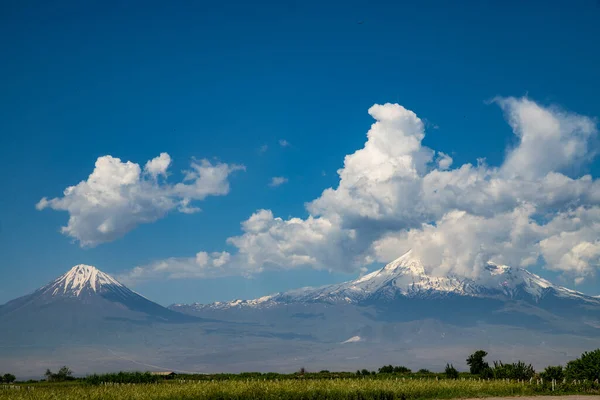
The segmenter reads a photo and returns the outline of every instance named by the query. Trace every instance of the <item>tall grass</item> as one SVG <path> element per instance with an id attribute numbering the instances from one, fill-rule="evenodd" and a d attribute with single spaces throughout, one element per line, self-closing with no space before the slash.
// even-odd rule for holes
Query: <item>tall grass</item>
<path id="1" fill-rule="evenodd" d="M 339 400 L 430 399 L 505 396 L 519 396 L 545 393 L 550 394 L 597 391 L 598 385 L 590 383 L 578 386 L 564 385 L 562 389 L 552 393 L 549 386 L 526 382 L 463 380 L 406 380 L 393 378 L 385 380 L 379 379 L 292 380 L 278 381 L 271 380 L 201 381 L 176 381 L 151 384 L 106 384 L 97 386 L 83 385 L 35 385 L 0 389 L 0 399 L 31 400 L 48 400 L 52 399 L 71 400 L 104 400 L 188 400 L 223 399 L 239 400 L 243 399 L 292 400 L 324 399 Z"/>

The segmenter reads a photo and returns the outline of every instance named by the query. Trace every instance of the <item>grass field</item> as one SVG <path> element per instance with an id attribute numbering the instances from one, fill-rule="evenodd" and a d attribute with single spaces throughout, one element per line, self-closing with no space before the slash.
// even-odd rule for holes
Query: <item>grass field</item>
<path id="1" fill-rule="evenodd" d="M 0 385 L 0 399 L 55 400 L 94 400 L 98 399 L 117 400 L 144 400 L 257 399 L 303 400 L 308 399 L 351 399 L 356 400 L 379 399 L 423 399 L 466 398 L 552 394 L 598 394 L 600 387 L 596 384 L 558 385 L 553 392 L 550 385 L 525 382 L 462 380 L 425 380 L 394 378 L 384 379 L 287 380 L 283 381 L 238 380 L 222 381 L 174 381 L 151 384 L 116 384 L 95 386 L 82 384 L 66 384 Z"/>

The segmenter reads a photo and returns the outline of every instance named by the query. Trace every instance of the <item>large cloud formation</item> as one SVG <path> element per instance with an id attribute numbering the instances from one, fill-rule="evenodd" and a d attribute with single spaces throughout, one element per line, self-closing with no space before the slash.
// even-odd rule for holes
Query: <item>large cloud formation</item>
<path id="1" fill-rule="evenodd" d="M 430 273 L 476 276 L 487 261 L 523 267 L 538 265 L 570 275 L 576 282 L 593 273 L 600 263 L 600 182 L 589 175 L 577 176 L 579 168 L 590 162 L 595 154 L 593 144 L 599 134 L 594 119 L 552 107 L 544 107 L 527 98 L 498 98 L 493 101 L 502 109 L 516 136 L 517 144 L 507 151 L 502 166 L 488 166 L 483 158 L 474 165 L 469 163 L 454 167 L 453 160 L 448 154 L 427 148 L 422 143 L 425 133 L 423 121 L 414 113 L 397 104 L 373 105 L 368 112 L 376 121 L 369 129 L 364 147 L 345 157 L 344 167 L 337 171 L 340 179 L 337 187 L 324 190 L 320 197 L 306 204 L 309 217 L 285 219 L 275 217 L 270 210 L 259 210 L 242 223 L 242 234 L 226 241 L 236 249 L 233 253 L 199 253 L 202 257 L 174 258 L 135 268 L 122 278 L 139 279 L 158 277 L 205 277 L 252 274 L 268 269 L 282 269 L 306 266 L 321 269 L 355 272 L 374 262 L 388 262 L 410 249 L 421 259 Z"/>
<path id="2" fill-rule="evenodd" d="M 147 162 L 143 169 L 137 164 L 129 161 L 125 162 L 109 155 L 98 158 L 93 171 L 86 180 L 64 190 L 63 197 L 50 199 L 42 198 L 35 207 L 39 210 L 47 208 L 69 212 L 69 218 L 67 226 L 62 227 L 61 232 L 77 240 L 83 246 L 93 247 L 99 244 L 112 241 L 124 235 L 140 224 L 153 222 L 163 217 L 169 211 L 175 209 L 186 214 L 201 210 L 191 205 L 193 201 L 201 200 L 211 195 L 227 195 L 230 189 L 228 179 L 231 173 L 245 167 L 221 163 L 213 164 L 207 160 L 193 161 L 190 170 L 186 172 L 183 182 L 172 185 L 166 182 L 171 159 L 168 153 L 161 153 L 159 156 Z"/>

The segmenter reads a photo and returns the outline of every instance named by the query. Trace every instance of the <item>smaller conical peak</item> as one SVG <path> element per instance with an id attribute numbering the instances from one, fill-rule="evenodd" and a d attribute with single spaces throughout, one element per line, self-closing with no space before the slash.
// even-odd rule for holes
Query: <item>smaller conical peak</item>
<path id="1" fill-rule="evenodd" d="M 60 277 L 51 284 L 52 294 L 54 295 L 65 294 L 79 296 L 85 291 L 98 292 L 104 285 L 117 286 L 122 287 L 123 285 L 109 275 L 99 270 L 93 266 L 80 264 L 73 267 L 66 273 Z"/>

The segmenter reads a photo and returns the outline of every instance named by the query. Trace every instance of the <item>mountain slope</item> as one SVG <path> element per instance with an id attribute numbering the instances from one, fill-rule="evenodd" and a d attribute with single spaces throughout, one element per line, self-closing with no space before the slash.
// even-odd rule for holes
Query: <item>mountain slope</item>
<path id="1" fill-rule="evenodd" d="M 154 323 L 171 323 L 198 320 L 193 317 L 184 315 L 161 306 L 130 290 L 115 279 L 92 266 L 77 265 L 60 277 L 30 294 L 11 301 L 0 307 L 0 324 L 5 328 L 0 336 L 0 340 L 22 343 L 27 336 L 34 343 L 51 337 L 57 342 L 70 340 L 85 341 L 94 341 L 121 331 L 131 331 L 132 327 L 147 325 Z"/>

